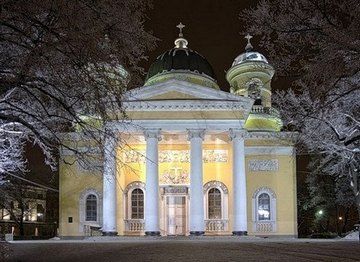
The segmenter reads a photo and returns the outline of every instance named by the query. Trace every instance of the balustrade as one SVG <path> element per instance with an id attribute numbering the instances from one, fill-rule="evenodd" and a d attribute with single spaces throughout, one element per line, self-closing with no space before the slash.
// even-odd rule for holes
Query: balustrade
<path id="1" fill-rule="evenodd" d="M 254 222 L 254 228 L 255 232 L 264 233 L 276 232 L 275 231 L 275 227 L 276 225 L 274 221 L 256 221 L 258 222 Z"/>
<path id="2" fill-rule="evenodd" d="M 135 232 L 139 232 L 144 230 L 145 224 L 144 220 L 142 219 L 129 219 L 125 220 L 125 229 L 126 231 Z"/>
<path id="3" fill-rule="evenodd" d="M 228 220 L 222 219 L 208 219 L 210 220 L 205 220 L 205 225 L 207 233 L 208 232 L 212 232 L 227 231 L 228 229 Z"/>
<path id="4" fill-rule="evenodd" d="M 280 114 L 278 110 L 274 108 L 270 107 L 266 107 L 255 105 L 254 105 L 251 110 L 251 113 L 256 114 L 268 114 L 276 117 L 280 117 Z"/>

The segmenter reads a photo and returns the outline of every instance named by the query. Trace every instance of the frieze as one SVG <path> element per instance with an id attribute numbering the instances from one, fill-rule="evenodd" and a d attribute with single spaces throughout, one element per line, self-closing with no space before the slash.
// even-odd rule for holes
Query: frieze
<path id="1" fill-rule="evenodd" d="M 190 150 L 163 150 L 159 151 L 159 155 L 158 160 L 159 163 L 170 163 L 174 162 L 185 163 L 190 163 Z M 203 150 L 203 163 L 224 163 L 228 162 L 228 150 Z M 132 150 L 124 152 L 123 157 L 125 163 L 145 163 L 146 159 L 145 151 L 141 150 L 137 151 L 138 150 Z"/>
<path id="2" fill-rule="evenodd" d="M 249 163 L 249 170 L 252 171 L 277 171 L 279 168 L 279 164 L 277 159 L 272 159 L 270 160 L 250 160 Z"/>
<path id="3" fill-rule="evenodd" d="M 189 184 L 190 182 L 190 178 L 189 173 L 188 171 L 178 167 L 174 167 L 169 170 L 165 170 L 161 175 L 160 173 L 159 182 L 161 184 Z"/>

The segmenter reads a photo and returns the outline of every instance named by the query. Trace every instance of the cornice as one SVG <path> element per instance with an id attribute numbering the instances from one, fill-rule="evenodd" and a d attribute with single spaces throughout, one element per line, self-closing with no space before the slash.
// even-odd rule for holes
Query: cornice
<path id="1" fill-rule="evenodd" d="M 249 139 L 278 139 L 290 141 L 295 142 L 298 137 L 298 133 L 294 132 L 248 132 L 246 138 Z"/>
<path id="2" fill-rule="evenodd" d="M 230 111 L 239 110 L 244 111 L 245 115 L 247 115 L 251 109 L 251 104 L 247 104 L 241 101 L 228 101 L 206 100 L 144 100 L 142 101 L 130 101 L 122 103 L 126 111 L 194 111 L 192 110 L 201 111 Z"/>

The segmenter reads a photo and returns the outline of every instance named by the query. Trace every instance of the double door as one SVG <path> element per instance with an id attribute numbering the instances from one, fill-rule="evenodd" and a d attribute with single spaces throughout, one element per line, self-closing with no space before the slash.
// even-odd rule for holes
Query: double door
<path id="1" fill-rule="evenodd" d="M 167 235 L 185 235 L 186 231 L 186 197 L 184 196 L 174 196 L 170 195 L 165 198 L 167 198 L 166 202 L 167 210 Z"/>

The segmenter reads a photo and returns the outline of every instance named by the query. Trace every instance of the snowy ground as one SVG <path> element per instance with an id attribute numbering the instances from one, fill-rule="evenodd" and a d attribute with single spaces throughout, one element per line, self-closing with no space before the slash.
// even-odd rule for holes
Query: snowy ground
<path id="1" fill-rule="evenodd" d="M 348 235 L 341 239 L 341 240 L 345 241 L 350 240 L 359 240 L 359 233 L 358 231 L 354 231 L 348 234 Z"/>
<path id="2" fill-rule="evenodd" d="M 267 239 L 222 237 L 188 238 L 184 237 L 176 238 L 123 238 L 95 238 L 79 241 L 17 241 L 10 244 L 2 244 L 2 248 L 6 247 L 10 249 L 10 256 L 5 260 L 10 261 L 125 261 L 276 261 L 360 261 L 360 243 L 355 241 L 313 240 L 306 239 L 302 240 L 286 239 Z"/>

